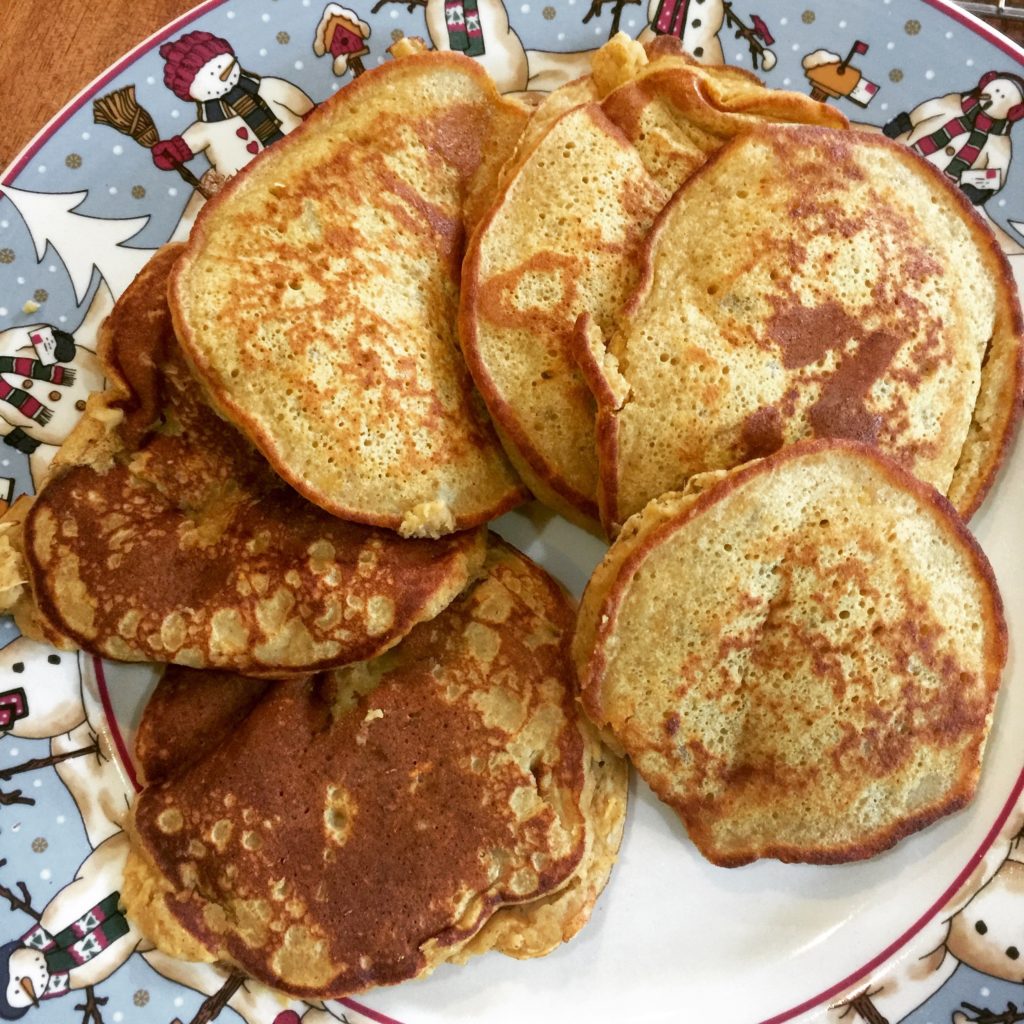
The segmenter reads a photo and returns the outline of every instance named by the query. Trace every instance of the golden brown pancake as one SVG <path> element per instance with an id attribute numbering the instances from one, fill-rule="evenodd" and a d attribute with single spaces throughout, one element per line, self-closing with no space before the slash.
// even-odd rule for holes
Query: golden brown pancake
<path id="1" fill-rule="evenodd" d="M 647 174 L 637 153 L 603 114 L 598 103 L 576 106 L 557 120 L 530 153 L 520 158 L 519 169 L 482 223 L 468 249 L 463 269 L 460 339 L 469 368 L 519 472 L 537 495 L 571 518 L 596 521 L 597 461 L 595 452 L 593 403 L 581 373 L 572 361 L 570 345 L 576 318 L 589 309 L 607 330 L 638 281 L 637 251 L 668 196 Z"/>
<path id="2" fill-rule="evenodd" d="M 316 110 L 302 126 L 256 161 L 203 209 L 170 286 L 175 327 L 190 362 L 215 406 L 260 449 L 277 472 L 308 499 L 342 518 L 397 530 L 406 536 L 438 536 L 483 523 L 523 501 L 526 493 L 504 456 L 460 356 L 455 326 L 464 235 L 512 151 L 527 115 L 522 105 L 503 100 L 475 61 L 453 54 L 423 53 L 371 69 Z"/>
<path id="3" fill-rule="evenodd" d="M 514 466 L 535 495 L 568 518 L 590 527 L 598 519 L 598 461 L 594 447 L 594 404 L 572 356 L 572 334 L 577 316 L 587 310 L 606 332 L 639 281 L 641 242 L 673 191 L 729 139 L 767 120 L 847 125 L 844 116 L 804 96 L 767 89 L 753 75 L 735 68 L 705 68 L 681 53 L 656 49 L 651 63 L 641 45 L 620 35 L 597 51 L 592 75 L 554 91 L 534 113 L 503 176 L 504 188 L 471 241 L 463 267 L 460 339 L 467 362 Z"/>
<path id="4" fill-rule="evenodd" d="M 768 88 L 751 72 L 728 66 L 704 66 L 670 47 L 654 47 L 651 61 L 602 100 L 604 112 L 638 151 L 648 172 L 669 192 L 673 193 L 728 141 L 764 122 L 821 125 L 841 130 L 849 126 L 842 112 L 799 93 Z"/>
<path id="5" fill-rule="evenodd" d="M 762 857 L 829 864 L 868 857 L 968 802 L 974 792 L 1008 642 L 1001 601 L 988 560 L 947 500 L 869 446 L 845 440 L 817 440 L 798 443 L 739 469 L 698 478 L 691 494 L 665 494 L 628 522 L 584 593 L 573 650 L 585 709 L 599 727 L 609 731 L 659 797 L 676 810 L 700 853 L 718 865 L 734 866 Z"/>
<path id="6" fill-rule="evenodd" d="M 485 539 L 480 529 L 435 541 L 404 540 L 389 531 L 343 522 L 309 503 L 281 481 L 251 445 L 207 405 L 175 342 L 166 300 L 166 281 L 181 246 L 160 250 L 117 303 L 101 332 L 100 355 L 112 389 L 94 399 L 80 426 L 66 444 L 21 527 L 21 545 L 34 606 L 46 629 L 93 653 L 125 661 L 169 661 L 197 667 L 218 667 L 256 675 L 299 674 L 372 656 L 394 644 L 418 622 L 433 616 L 463 589 L 483 562 Z"/>
<path id="7" fill-rule="evenodd" d="M 570 603 L 552 579 L 514 550 L 498 542 L 490 551 L 483 578 L 435 619 L 416 628 L 399 646 L 375 660 L 300 682 L 273 683 L 232 730 L 213 736 L 207 753 L 143 791 L 133 811 L 134 846 L 122 892 L 132 918 L 163 952 L 232 963 L 253 977 L 297 995 L 327 998 L 419 976 L 459 954 L 501 908 L 548 900 L 567 887 L 596 847 L 595 824 L 617 841 L 625 806 L 625 773 L 577 720 L 568 647 L 574 619 Z M 167 751 L 191 749 L 173 736 L 187 725 L 173 716 L 147 730 Z M 568 909 L 586 919 L 586 894 L 568 900 Z M 540 933 L 515 950 L 520 956 L 544 945 Z M 178 701 L 172 698 L 145 713 L 167 715 Z M 570 933 L 580 922 L 565 912 L 559 926 Z M 485 947 L 511 945 L 508 935 L 494 934 Z"/>
<path id="8" fill-rule="evenodd" d="M 596 397 L 602 519 L 610 532 L 657 495 L 682 486 L 694 474 L 733 466 L 806 436 L 842 436 L 877 445 L 906 468 L 953 498 L 962 515 L 970 515 L 990 485 L 1020 412 L 1022 321 L 1009 267 L 991 234 L 955 186 L 905 148 L 875 134 L 774 125 L 754 129 L 729 144 L 677 192 L 647 240 L 643 278 L 606 350 L 595 325 L 579 324 L 577 355 Z"/>

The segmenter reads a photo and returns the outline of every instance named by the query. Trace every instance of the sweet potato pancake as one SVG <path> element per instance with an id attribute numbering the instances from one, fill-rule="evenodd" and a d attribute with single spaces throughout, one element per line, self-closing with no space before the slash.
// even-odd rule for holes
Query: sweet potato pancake
<path id="1" fill-rule="evenodd" d="M 708 474 L 690 494 L 663 495 L 628 522 L 585 591 L 574 644 L 583 704 L 595 723 L 615 738 L 659 797 L 675 809 L 700 852 L 716 864 L 734 866 L 762 857 L 829 864 L 868 857 L 967 802 L 974 792 L 1008 642 L 1002 607 L 989 562 L 947 500 L 869 446 L 844 440 L 803 441 L 729 473 Z"/>
<path id="2" fill-rule="evenodd" d="M 577 353 L 596 397 L 601 516 L 609 532 L 659 494 L 683 486 L 693 474 L 734 466 L 804 437 L 842 436 L 874 444 L 949 497 L 965 518 L 977 507 L 993 479 L 1021 410 L 1021 314 L 1010 269 L 993 236 L 956 187 L 916 155 L 876 134 L 768 124 L 751 130 L 724 147 L 678 191 L 647 239 L 643 276 L 606 350 L 597 325 L 583 321 L 576 334 Z"/>
<path id="3" fill-rule="evenodd" d="M 639 250 L 654 220 L 673 192 L 728 140 L 767 120 L 847 126 L 843 115 L 800 94 L 768 89 L 748 72 L 728 67 L 706 68 L 680 53 L 660 52 L 650 61 L 640 44 L 619 35 L 595 54 L 593 75 L 563 87 L 545 100 L 531 119 L 504 178 L 504 187 L 470 243 L 463 269 L 460 340 L 471 371 L 513 463 L 532 491 L 554 509 L 586 526 L 597 523 L 598 463 L 594 440 L 594 404 L 573 357 L 571 340 L 576 318 L 586 311 L 607 332 L 635 287 L 643 268 Z"/>
<path id="4" fill-rule="evenodd" d="M 18 610 L 18 622 L 56 641 L 124 661 L 166 661 L 277 677 L 365 659 L 393 645 L 418 622 L 433 617 L 467 585 L 483 562 L 485 534 L 479 529 L 436 540 L 404 540 L 390 531 L 341 521 L 306 501 L 274 473 L 257 451 L 207 405 L 175 342 L 166 297 L 167 278 L 181 246 L 162 249 L 118 301 L 103 328 L 99 354 L 111 387 L 93 400 L 23 522 L 19 544 L 30 586 Z"/>
<path id="5" fill-rule="evenodd" d="M 186 354 L 215 406 L 259 448 L 280 475 L 313 502 L 341 518 L 394 529 L 406 536 L 438 536 L 483 523 L 523 501 L 526 493 L 503 453 L 461 358 L 456 331 L 460 268 L 467 223 L 483 196 L 489 195 L 527 117 L 524 107 L 502 99 L 477 62 L 454 54 L 423 53 L 385 64 L 362 75 L 236 178 L 202 210 L 170 288 L 175 327 Z"/>
<path id="6" fill-rule="evenodd" d="M 569 651 L 574 611 L 558 584 L 514 550 L 496 541 L 480 580 L 433 621 L 417 627 L 402 644 L 375 660 L 307 680 L 272 684 L 257 695 L 241 722 L 209 737 L 208 751 L 196 760 L 186 721 L 171 719 L 143 726 L 147 772 L 157 779 L 136 801 L 133 820 L 134 846 L 123 893 L 130 914 L 163 951 L 187 958 L 235 963 L 251 976 L 297 995 L 331 997 L 423 975 L 445 960 L 494 947 L 520 956 L 542 954 L 580 927 L 610 870 L 625 810 L 625 769 L 578 720 Z M 155 703 L 152 713 L 164 716 L 182 703 L 179 696 Z M 167 767 L 178 749 L 186 753 L 180 771 Z M 240 707 L 251 699 L 240 691 L 229 698 Z"/>

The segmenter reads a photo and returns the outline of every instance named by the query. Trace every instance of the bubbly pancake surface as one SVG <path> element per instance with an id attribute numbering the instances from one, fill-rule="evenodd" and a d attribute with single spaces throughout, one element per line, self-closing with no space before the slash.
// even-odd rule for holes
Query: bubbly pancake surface
<path id="1" fill-rule="evenodd" d="M 503 100 L 475 61 L 450 54 L 424 54 L 395 61 L 364 74 L 238 177 L 203 210 L 171 284 L 175 327 L 191 363 L 218 408 L 258 446 L 280 475 L 316 504 L 344 518 L 398 530 L 408 536 L 437 536 L 481 523 L 520 503 L 526 493 L 505 458 L 461 359 L 456 333 L 460 264 L 467 225 L 488 196 L 527 116 L 521 106 Z"/>
<path id="2" fill-rule="evenodd" d="M 703 492 L 662 496 L 629 521 L 584 594 L 574 646 L 584 705 L 594 722 L 611 733 L 658 796 L 676 810 L 701 853 L 717 864 L 732 866 L 761 857 L 824 863 L 866 858 L 968 801 L 974 792 L 1006 650 L 1006 628 L 991 566 L 947 501 L 874 450 L 853 441 L 804 441 L 728 474 L 710 474 Z"/>
<path id="3" fill-rule="evenodd" d="M 797 92 L 767 88 L 757 77 L 742 69 L 728 66 L 706 66 L 694 62 L 683 53 L 666 53 L 655 57 L 640 72 L 607 95 L 601 104 L 605 114 L 637 150 L 647 170 L 668 193 L 673 193 L 728 141 L 762 123 L 788 123 L 826 126 L 839 130 L 848 128 L 848 121 L 839 110 Z"/>
<path id="4" fill-rule="evenodd" d="M 403 540 L 390 531 L 344 522 L 313 506 L 280 480 L 251 445 L 207 405 L 176 344 L 166 300 L 167 277 L 182 248 L 170 246 L 157 254 L 118 302 L 102 329 L 100 355 L 112 387 L 94 400 L 78 432 L 70 438 L 24 522 L 22 544 L 34 601 L 44 620 L 85 650 L 124 661 L 166 661 L 266 675 L 293 674 L 363 659 L 390 647 L 418 622 L 433 616 L 463 589 L 483 561 L 485 537 L 480 529 L 437 540 Z"/>
<path id="5" fill-rule="evenodd" d="M 519 170 L 484 221 L 469 248 L 463 270 L 460 339 L 469 367 L 507 446 L 534 490 L 573 513 L 596 519 L 597 461 L 594 445 L 593 400 L 571 356 L 570 342 L 577 316 L 588 309 L 606 329 L 638 281 L 638 248 L 668 196 L 647 174 L 639 156 L 602 113 L 598 103 L 581 105 L 561 116 L 522 161 Z"/>
<path id="6" fill-rule="evenodd" d="M 609 830 L 621 829 L 626 782 L 620 765 L 613 793 L 594 802 L 594 747 L 578 724 L 568 647 L 573 623 L 572 607 L 557 585 L 524 557 L 500 543 L 491 549 L 482 579 L 435 619 L 416 628 L 403 643 L 378 659 L 306 681 L 273 684 L 237 727 L 202 758 L 141 793 L 134 814 L 135 846 L 123 892 L 130 913 L 162 950 L 232 962 L 256 978 L 299 995 L 339 995 L 420 975 L 459 952 L 499 907 L 543 899 L 567 885 L 592 847 L 587 804 L 616 810 Z M 172 725 L 150 730 L 166 749 L 176 749 Z"/>
<path id="7" fill-rule="evenodd" d="M 580 324 L 577 353 L 597 397 L 602 519 L 611 531 L 655 496 L 683 485 L 693 474 L 736 465 L 805 436 L 842 436 L 877 445 L 920 478 L 953 495 L 961 512 L 971 512 L 987 488 L 1020 410 L 1021 319 L 1008 265 L 990 234 L 955 188 L 904 148 L 872 134 L 772 125 L 753 129 L 724 148 L 676 194 L 649 236 L 644 278 L 606 352 L 593 325 Z M 985 426 L 969 465 L 958 472 L 965 445 L 977 430 L 976 410 L 984 409 Z"/>
<path id="8" fill-rule="evenodd" d="M 505 177 L 505 188 L 471 240 L 463 270 L 460 339 L 468 364 L 513 463 L 532 491 L 555 510 L 587 526 L 596 523 L 598 466 L 594 443 L 594 404 L 573 356 L 571 338 L 577 316 L 586 311 L 607 332 L 639 281 L 641 244 L 670 195 L 729 139 L 767 120 L 847 126 L 841 114 L 804 96 L 768 89 L 754 76 L 735 68 L 706 68 L 682 54 L 657 52 L 651 61 L 637 42 L 616 37 L 595 54 L 593 75 L 563 87 L 545 100 L 531 119 Z"/>

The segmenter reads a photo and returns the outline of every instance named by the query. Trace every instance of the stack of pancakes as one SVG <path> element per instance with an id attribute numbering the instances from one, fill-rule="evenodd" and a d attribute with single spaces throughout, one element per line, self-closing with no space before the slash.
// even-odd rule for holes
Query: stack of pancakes
<path id="1" fill-rule="evenodd" d="M 1006 651 L 1005 623 L 990 566 L 961 521 L 988 491 L 1020 412 L 1022 318 L 1004 260 L 971 208 L 927 165 L 883 138 L 850 131 L 841 114 L 799 95 L 770 91 L 746 71 L 703 67 L 663 40 L 647 49 L 619 36 L 596 55 L 593 72 L 529 108 L 502 98 L 475 62 L 404 43 L 402 58 L 362 76 L 233 180 L 203 211 L 187 246 L 162 249 L 115 306 L 99 351 L 111 387 L 92 401 L 38 495 L 6 516 L 0 585 L 24 632 L 107 657 L 170 665 L 143 715 L 136 748 L 146 785 L 135 806 L 124 900 L 141 929 L 166 953 L 229 964 L 297 996 L 334 997 L 411 978 L 492 948 L 516 957 L 543 955 L 579 931 L 608 879 L 624 826 L 627 755 L 710 860 L 732 866 L 763 856 L 830 863 L 868 856 L 965 803 L 973 793 Z M 483 526 L 532 495 L 579 524 L 617 538 L 591 580 L 577 617 L 561 585 Z"/>

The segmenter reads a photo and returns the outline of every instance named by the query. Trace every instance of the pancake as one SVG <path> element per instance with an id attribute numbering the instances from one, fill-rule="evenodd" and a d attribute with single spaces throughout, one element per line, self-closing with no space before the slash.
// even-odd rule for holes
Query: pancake
<path id="1" fill-rule="evenodd" d="M 514 466 L 536 497 L 581 525 L 593 527 L 598 519 L 598 461 L 594 444 L 594 403 L 572 355 L 572 334 L 577 317 L 586 310 L 606 332 L 639 281 L 641 243 L 672 192 L 730 138 L 766 120 L 847 125 L 842 115 L 802 95 L 766 89 L 755 76 L 736 68 L 706 68 L 681 53 L 656 49 L 652 62 L 638 43 L 618 35 L 596 53 L 592 75 L 556 90 L 533 115 L 504 176 L 504 189 L 471 241 L 463 267 L 460 339 L 468 365 Z"/>
<path id="2" fill-rule="evenodd" d="M 362 660 L 391 647 L 419 622 L 434 616 L 465 588 L 483 562 L 485 534 L 479 529 L 436 540 L 403 540 L 390 531 L 344 522 L 309 503 L 280 480 L 254 448 L 206 404 L 175 341 L 166 299 L 167 279 L 181 246 L 161 249 L 118 301 L 102 329 L 99 352 L 111 389 L 94 397 L 22 523 L 19 542 L 30 587 L 15 610 L 19 624 L 30 631 L 41 619 L 44 637 L 122 661 L 164 661 L 277 677 Z"/>
<path id="3" fill-rule="evenodd" d="M 968 517 L 988 490 L 1018 418 L 1021 404 L 1021 315 L 1008 264 L 989 231 L 955 186 L 908 150 L 878 135 L 766 124 L 732 141 L 676 194 L 649 235 L 644 254 L 644 274 L 606 351 L 599 329 L 584 318 L 578 326 L 575 351 L 596 398 L 601 517 L 610 532 L 655 496 L 682 487 L 693 474 L 734 466 L 806 436 L 841 436 L 875 444 L 907 469 L 952 497 L 961 514 Z"/>
<path id="4" fill-rule="evenodd" d="M 697 479 L 693 493 L 664 495 L 628 522 L 584 593 L 573 649 L 584 707 L 598 726 L 612 734 L 657 795 L 677 812 L 698 850 L 713 863 L 733 867 L 763 857 L 823 864 L 866 858 L 968 802 L 974 792 L 1008 642 L 1002 605 L 989 562 L 947 500 L 871 447 L 845 440 L 810 440 L 738 469 Z"/>
<path id="5" fill-rule="evenodd" d="M 846 117 L 833 107 L 796 92 L 767 88 L 755 75 L 743 69 L 726 66 L 704 66 L 672 48 L 652 48 L 652 60 L 605 98 L 602 105 L 606 116 L 620 128 L 630 143 L 636 147 L 649 174 L 672 194 L 728 141 L 764 122 L 829 126 L 838 130 L 849 127 Z"/>
<path id="6" fill-rule="evenodd" d="M 555 899 L 600 847 L 592 832 L 599 824 L 616 845 L 625 808 L 625 771 L 578 722 L 569 649 L 574 616 L 564 592 L 540 569 L 500 541 L 491 548 L 483 577 L 434 621 L 418 626 L 401 645 L 374 661 L 305 680 L 272 684 L 236 726 L 212 740 L 206 755 L 144 790 L 133 808 L 133 849 L 122 894 L 133 920 L 161 950 L 175 956 L 231 963 L 258 980 L 299 996 L 333 997 L 422 975 L 457 955 L 503 907 Z M 148 731 L 163 736 L 166 750 L 183 749 L 172 737 L 188 725 L 173 717 Z M 590 909 L 574 897 L 559 923 L 571 933 Z M 544 938 L 527 934 L 520 955 L 545 945 Z M 486 945 L 499 948 L 510 939 L 494 935 Z"/>
<path id="7" fill-rule="evenodd" d="M 525 107 L 502 99 L 478 63 L 458 55 L 427 53 L 403 58 L 365 73 L 312 113 L 306 122 L 250 166 L 204 207 L 169 286 L 176 331 L 191 364 L 216 408 L 258 447 L 281 477 L 320 507 L 347 520 L 395 529 L 405 536 L 438 536 L 480 524 L 519 504 L 527 494 L 506 460 L 461 359 L 456 333 L 460 264 L 468 216 L 489 196 L 527 118 Z"/>
<path id="8" fill-rule="evenodd" d="M 646 173 L 640 158 L 594 102 L 562 114 L 527 156 L 472 240 L 463 268 L 460 338 L 468 366 L 517 469 L 536 495 L 572 519 L 596 520 L 597 460 L 594 452 L 594 405 L 579 369 L 572 363 L 570 345 L 576 317 L 590 309 L 606 329 L 638 281 L 637 250 L 668 196 Z"/>

